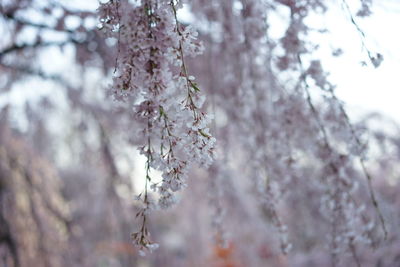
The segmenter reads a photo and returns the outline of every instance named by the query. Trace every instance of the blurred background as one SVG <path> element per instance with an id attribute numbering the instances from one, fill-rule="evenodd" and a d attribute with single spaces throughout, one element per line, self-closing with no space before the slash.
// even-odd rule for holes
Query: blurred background
<path id="1" fill-rule="evenodd" d="M 136 228 L 135 214 L 137 209 L 134 198 L 143 189 L 144 159 L 138 153 L 135 146 L 127 142 L 134 128 L 131 115 L 113 102 L 106 89 L 110 85 L 116 57 L 116 39 L 102 37 L 97 29 L 98 21 L 96 13 L 99 3 L 95 0 L 78 1 L 24 0 L 0 0 L 0 245 L 0 266 L 189 266 L 329 266 L 329 255 L 320 240 L 325 239 L 325 229 L 309 222 L 314 215 L 300 205 L 315 206 L 319 203 L 307 203 L 307 188 L 301 184 L 296 185 L 305 190 L 289 199 L 287 219 L 290 235 L 295 238 L 293 253 L 286 257 L 272 243 L 278 238 L 260 226 L 251 201 L 247 199 L 241 185 L 229 182 L 232 173 L 225 172 L 227 187 L 224 201 L 228 207 L 225 214 L 231 228 L 229 242 L 223 246 L 216 244 L 213 223 L 215 216 L 212 179 L 206 171 L 195 169 L 188 187 L 180 197 L 181 201 L 172 210 L 155 213 L 151 218 L 150 226 L 153 239 L 160 243 L 160 250 L 142 258 L 131 244 L 130 235 Z M 371 151 L 376 159 L 371 165 L 371 171 L 376 178 L 375 185 L 390 232 L 389 240 L 376 246 L 375 250 L 359 249 L 362 266 L 400 266 L 400 190 L 398 161 L 400 157 L 400 116 L 399 99 L 400 41 L 397 27 L 400 23 L 400 3 L 395 0 L 376 1 L 371 16 L 358 22 L 367 34 L 366 41 L 371 49 L 383 54 L 384 60 L 379 68 L 368 65 L 355 28 L 351 24 L 339 1 L 329 1 L 329 10 L 323 15 L 317 14 L 309 17 L 309 25 L 327 28 L 328 32 L 310 34 L 309 38 L 322 47 L 317 51 L 337 89 L 337 95 L 344 101 L 352 120 L 367 126 L 370 130 Z M 270 17 L 276 27 L 271 29 L 271 36 L 280 36 L 285 31 L 284 10 L 281 16 Z M 183 24 L 197 21 L 186 5 L 178 15 Z M 229 122 L 223 111 L 219 111 L 218 127 L 224 128 Z M 200 84 L 208 84 L 207 76 L 199 76 Z M 353 261 L 345 262 L 343 266 L 355 266 Z M 235 187 L 237 194 L 230 194 L 230 187 Z M 196 60 L 191 63 L 195 71 Z M 342 56 L 332 56 L 333 51 Z"/>

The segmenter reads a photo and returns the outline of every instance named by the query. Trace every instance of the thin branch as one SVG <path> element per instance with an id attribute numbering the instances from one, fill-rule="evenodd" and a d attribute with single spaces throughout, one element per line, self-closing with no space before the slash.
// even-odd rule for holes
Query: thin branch
<path id="1" fill-rule="evenodd" d="M 372 177 L 368 171 L 366 167 L 364 159 L 362 157 L 358 157 L 363 173 L 367 180 L 368 189 L 373 206 L 379 218 L 384 236 L 385 241 L 389 235 L 387 230 L 385 221 L 373 189 L 372 181 Z M 316 120 L 322 134 L 326 146 L 331 150 L 333 150 L 329 143 L 329 141 L 326 130 L 319 117 L 316 108 L 312 102 L 311 97 L 309 90 L 309 86 L 305 78 L 305 74 L 301 74 L 301 79 L 304 84 L 304 89 L 306 93 L 307 97 L 307 101 L 310 108 Z M 361 146 L 361 142 L 356 134 L 353 126 L 350 121 L 346 111 L 345 111 L 344 107 L 340 104 L 339 108 L 345 118 L 346 123 L 349 128 L 351 133 L 357 144 L 357 145 Z M 302 61 L 300 55 L 298 55 L 298 60 L 301 71 L 304 73 Z M 333 91 L 334 90 L 330 90 L 331 96 L 340 103 L 337 98 Z M 332 170 L 336 171 L 337 167 L 333 164 L 330 163 Z"/>
<path id="2" fill-rule="evenodd" d="M 353 24 L 360 36 L 361 43 L 363 48 L 366 50 L 368 57 L 373 65 L 376 67 L 378 67 L 382 58 L 382 55 L 378 53 L 376 58 L 368 47 L 366 43 L 366 36 L 364 32 L 361 28 L 357 23 L 346 0 L 342 0 L 342 4 L 343 8 L 347 13 L 352 24 Z"/>
<path id="3" fill-rule="evenodd" d="M 0 51 L 0 60 L 6 54 L 26 49 L 42 48 L 43 47 L 57 46 L 61 47 L 71 43 L 76 44 L 81 44 L 85 43 L 85 40 L 80 40 L 73 38 L 69 38 L 69 39 L 59 42 L 61 41 L 51 41 L 47 42 L 37 41 L 33 43 L 13 44 L 8 47 L 7 47 Z"/>
<path id="4" fill-rule="evenodd" d="M 75 31 L 68 29 L 57 29 L 53 27 L 49 26 L 51 25 L 37 23 L 20 18 L 15 16 L 14 13 L 9 12 L 5 14 L 4 13 L 4 18 L 11 20 L 24 25 L 30 26 L 41 29 L 45 29 L 59 32 L 63 32 L 71 34 L 74 34 L 75 32 Z"/>

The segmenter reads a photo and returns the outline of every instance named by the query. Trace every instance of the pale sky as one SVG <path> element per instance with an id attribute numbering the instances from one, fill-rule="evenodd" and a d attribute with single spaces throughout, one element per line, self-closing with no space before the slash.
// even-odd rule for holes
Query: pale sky
<path id="1" fill-rule="evenodd" d="M 367 44 L 372 51 L 382 53 L 384 60 L 379 68 L 375 68 L 371 66 L 363 67 L 359 62 L 363 60 L 368 61 L 366 52 L 362 51 L 360 38 L 355 28 L 346 17 L 339 4 L 336 5 L 335 9 L 325 15 L 324 19 L 327 26 L 331 31 L 328 41 L 333 45 L 338 45 L 342 46 L 344 53 L 341 57 L 333 59 L 327 57 L 324 61 L 331 74 L 331 79 L 337 86 L 337 93 L 339 97 L 347 103 L 350 110 L 357 113 L 365 111 L 378 111 L 394 119 L 400 123 L 400 82 L 400 33 L 398 28 L 400 25 L 400 1 L 396 0 L 385 0 L 383 1 L 375 1 L 372 17 L 357 20 L 366 35 Z"/>

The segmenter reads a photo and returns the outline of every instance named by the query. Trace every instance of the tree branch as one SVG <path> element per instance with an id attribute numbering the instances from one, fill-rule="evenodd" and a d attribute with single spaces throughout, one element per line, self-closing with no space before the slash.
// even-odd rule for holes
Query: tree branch
<path id="1" fill-rule="evenodd" d="M 75 38 L 69 38 L 69 39 L 59 42 L 61 41 L 52 41 L 46 42 L 38 41 L 34 43 L 30 44 L 26 43 L 22 44 L 13 44 L 6 48 L 0 51 L 0 60 L 5 55 L 9 53 L 25 49 L 35 48 L 39 48 L 53 46 L 63 46 L 71 43 L 76 44 L 81 44 L 85 43 L 86 40 L 79 40 Z"/>

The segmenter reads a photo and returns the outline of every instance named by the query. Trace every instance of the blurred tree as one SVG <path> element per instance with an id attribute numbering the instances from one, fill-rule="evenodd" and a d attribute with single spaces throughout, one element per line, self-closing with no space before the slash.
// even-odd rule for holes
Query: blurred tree
<path id="1" fill-rule="evenodd" d="M 0 185 L 0 197 L 1 201 L 0 220 L 1 237 L 0 250 L 4 266 L 27 266 L 64 266 L 70 221 L 66 204 L 60 193 L 60 182 L 56 173 L 52 166 L 40 157 L 20 138 L 14 137 L 7 125 L 3 123 L 0 128 Z"/>
<path id="2" fill-rule="evenodd" d="M 0 122 L 0 265 L 12 266 L 329 266 L 396 266 L 400 263 L 399 196 L 400 186 L 396 162 L 400 156 L 399 128 L 395 123 L 384 122 L 378 114 L 351 123 L 343 103 L 338 99 L 318 51 L 322 44 L 314 42 L 329 30 L 313 23 L 313 18 L 324 16 L 337 1 L 264 0 L 188 1 L 148 0 L 144 1 L 111 0 L 98 5 L 97 1 L 1 0 L 0 5 L 0 104 L 3 109 Z M 358 20 L 372 15 L 372 0 L 338 1 L 348 18 L 348 25 L 359 33 L 359 40 L 370 67 L 379 67 L 384 56 L 371 50 Z M 168 213 L 152 213 L 156 208 L 170 208 Z M 156 253 L 139 256 L 158 247 L 154 240 L 162 246 Z M 332 49 L 333 56 L 340 56 L 342 49 Z"/>

